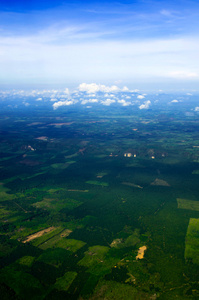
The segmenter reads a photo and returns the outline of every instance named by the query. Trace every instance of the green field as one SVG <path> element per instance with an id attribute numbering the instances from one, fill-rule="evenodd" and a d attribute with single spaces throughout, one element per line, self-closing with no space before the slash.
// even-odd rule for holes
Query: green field
<path id="1" fill-rule="evenodd" d="M 177 198 L 178 208 L 181 209 L 185 209 L 190 210 L 199 211 L 199 201 L 194 201 L 186 199 Z"/>
<path id="2" fill-rule="evenodd" d="M 189 259 L 190 260 L 195 264 L 199 265 L 199 219 L 190 218 L 189 225 L 187 230 L 185 246 L 185 259 Z"/>

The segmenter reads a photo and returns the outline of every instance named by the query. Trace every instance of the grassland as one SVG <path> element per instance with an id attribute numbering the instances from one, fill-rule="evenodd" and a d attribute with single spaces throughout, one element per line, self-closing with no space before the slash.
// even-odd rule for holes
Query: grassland
<path id="1" fill-rule="evenodd" d="M 54 288 L 58 290 L 65 291 L 67 291 L 75 278 L 76 278 L 77 274 L 76 272 L 66 272 L 63 277 L 57 278 L 55 285 L 54 283 Z"/>
<path id="2" fill-rule="evenodd" d="M 199 211 L 199 201 L 194 201 L 186 199 L 177 198 L 178 208 L 181 209 L 185 209 L 190 210 Z"/>
<path id="3" fill-rule="evenodd" d="M 199 219 L 190 218 L 189 225 L 187 231 L 185 245 L 185 259 L 189 259 L 190 260 L 195 264 L 199 265 Z"/>

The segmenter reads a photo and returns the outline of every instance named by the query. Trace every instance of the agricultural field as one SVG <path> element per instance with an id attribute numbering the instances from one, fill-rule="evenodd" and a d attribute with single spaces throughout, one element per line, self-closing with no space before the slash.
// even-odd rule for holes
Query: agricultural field
<path id="1" fill-rule="evenodd" d="M 2 299 L 28 299 L 32 300 L 71 299 L 83 300 L 90 299 L 197 299 L 199 295 L 199 275 L 198 271 L 199 257 L 199 197 L 198 172 L 199 168 L 198 137 L 199 126 L 198 115 L 185 117 L 185 107 L 178 111 L 172 111 L 168 105 L 164 109 L 141 111 L 137 109 L 98 107 L 89 109 L 78 107 L 59 111 L 48 108 L 34 108 L 32 112 L 18 110 L 14 115 L 10 109 L 1 112 L 0 121 L 0 242 L 0 288 Z"/>
<path id="2" fill-rule="evenodd" d="M 199 219 L 190 218 L 189 225 L 187 231 L 186 237 L 185 252 L 185 259 L 190 260 L 195 264 L 199 265 Z"/>
<path id="3" fill-rule="evenodd" d="M 198 211 L 199 211 L 199 201 L 195 201 L 184 199 L 182 199 L 178 198 L 177 200 L 178 204 L 178 208 L 183 209 Z"/>

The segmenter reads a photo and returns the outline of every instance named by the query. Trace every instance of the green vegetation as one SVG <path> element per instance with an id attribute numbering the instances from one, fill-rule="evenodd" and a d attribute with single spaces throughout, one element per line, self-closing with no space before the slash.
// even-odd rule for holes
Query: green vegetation
<path id="1" fill-rule="evenodd" d="M 67 291 L 75 278 L 76 278 L 77 274 L 76 272 L 66 272 L 63 277 L 57 278 L 56 283 L 54 285 L 55 289 L 60 290 Z"/>
<path id="2" fill-rule="evenodd" d="M 22 271 L 18 269 L 14 266 L 5 267 L 2 271 L 1 270 L 0 277 L 1 282 L 2 282 L 8 286 L 10 286 L 20 298 L 21 299 L 38 299 L 38 300 L 44 297 L 45 293 L 45 291 L 38 279 L 37 279 L 28 273 Z"/>
<path id="3" fill-rule="evenodd" d="M 0 202 L 14 199 L 15 197 L 15 195 L 6 193 L 10 190 L 9 189 L 0 184 Z"/>
<path id="4" fill-rule="evenodd" d="M 64 238 L 60 240 L 54 245 L 57 247 L 66 249 L 70 251 L 75 252 L 84 246 L 85 244 L 87 244 L 82 241 L 73 239 L 68 239 Z"/>
<path id="5" fill-rule="evenodd" d="M 37 247 L 38 246 L 40 247 L 42 245 L 46 245 L 47 242 L 51 241 L 52 238 L 57 237 L 55 238 L 60 239 L 64 229 L 61 227 L 57 227 L 59 228 L 53 228 L 55 229 L 49 232 L 50 233 L 45 233 L 45 234 L 39 237 L 38 237 L 31 241 L 32 244 Z M 69 231 L 68 234 L 69 235 L 71 231 Z"/>
<path id="6" fill-rule="evenodd" d="M 192 210 L 199 211 L 199 201 L 194 201 L 185 199 L 177 198 L 178 206 L 178 208 L 183 209 Z"/>
<path id="7" fill-rule="evenodd" d="M 96 288 L 94 292 L 93 297 L 89 298 L 92 300 L 96 299 L 97 300 L 104 299 L 111 300 L 116 299 L 121 300 L 125 299 L 127 300 L 131 300 L 154 299 L 150 297 L 153 295 L 147 295 L 147 294 L 143 292 L 139 292 L 137 289 L 132 286 L 125 284 L 120 283 L 113 281 L 101 281 Z"/>
<path id="8" fill-rule="evenodd" d="M 76 200 L 68 198 L 64 199 L 56 199 L 50 198 L 45 198 L 41 201 L 33 204 L 36 208 L 42 208 L 53 211 L 59 211 L 62 209 L 68 209 L 70 210 L 75 208 L 82 204 L 82 203 Z"/>
<path id="9" fill-rule="evenodd" d="M 47 250 L 42 254 L 38 257 L 37 261 L 40 262 L 47 264 L 48 264 L 57 268 L 59 268 L 66 259 L 68 256 L 68 254 L 66 250 L 58 248 L 54 249 L 49 249 Z"/>
<path id="10" fill-rule="evenodd" d="M 198 175 L 199 174 L 199 170 L 195 170 L 191 173 L 194 174 Z"/>
<path id="11" fill-rule="evenodd" d="M 197 174 L 199 167 L 198 138 L 199 125 L 197 115 L 186 117 L 185 113 L 188 109 L 185 105 L 181 111 L 171 112 L 169 104 L 163 110 L 129 111 L 129 107 L 116 108 L 88 109 L 84 107 L 76 111 L 68 106 L 59 111 L 37 109 L 31 114 L 1 110 L 0 123 L 2 130 L 0 148 L 0 289 L 2 299 L 36 299 L 40 300 L 61 299 L 142 299 L 197 299 L 199 294 L 199 277 L 198 273 L 199 257 L 199 203 L 198 199 L 199 189 Z M 143 259 L 136 259 L 139 249 L 146 246 Z M 59 120 L 71 126 L 58 125 Z M 132 153 L 131 157 L 125 157 L 123 153 Z"/>
<path id="12" fill-rule="evenodd" d="M 91 181 L 86 181 L 87 184 L 97 185 L 102 186 L 108 186 L 109 184 L 105 182 L 95 181 L 93 181 L 89 180 Z"/>
<path id="13" fill-rule="evenodd" d="M 89 247 L 88 251 L 85 252 L 85 255 L 83 259 L 79 261 L 79 265 L 80 265 L 88 267 L 92 267 L 100 263 L 103 263 L 103 260 L 105 256 L 109 250 L 109 248 L 104 246 L 91 246 L 93 247 Z"/>
<path id="14" fill-rule="evenodd" d="M 35 259 L 35 257 L 29 256 L 25 256 L 16 261 L 18 263 L 25 266 L 30 267 L 31 267 Z"/>
<path id="15" fill-rule="evenodd" d="M 185 248 L 185 259 L 191 259 L 191 261 L 195 264 L 199 265 L 199 219 L 190 218 L 189 225 L 187 230 Z"/>
<path id="16" fill-rule="evenodd" d="M 135 230 L 133 234 L 127 237 L 126 239 L 122 238 L 115 239 L 111 244 L 110 246 L 116 248 L 120 249 L 123 248 L 128 247 L 132 247 L 139 243 L 140 243 L 140 237 L 139 230 Z"/>

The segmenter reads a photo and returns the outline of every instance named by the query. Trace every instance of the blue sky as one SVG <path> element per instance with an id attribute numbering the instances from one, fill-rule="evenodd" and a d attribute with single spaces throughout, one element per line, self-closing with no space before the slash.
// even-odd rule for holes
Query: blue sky
<path id="1" fill-rule="evenodd" d="M 94 82 L 104 84 L 125 84 L 134 88 L 148 88 L 157 84 L 157 88 L 198 89 L 199 75 L 199 1 L 150 1 L 146 0 L 128 1 L 41 1 L 8 1 L 0 0 L 0 84 L 52 84 L 75 85 L 83 82 L 90 83 Z"/>

